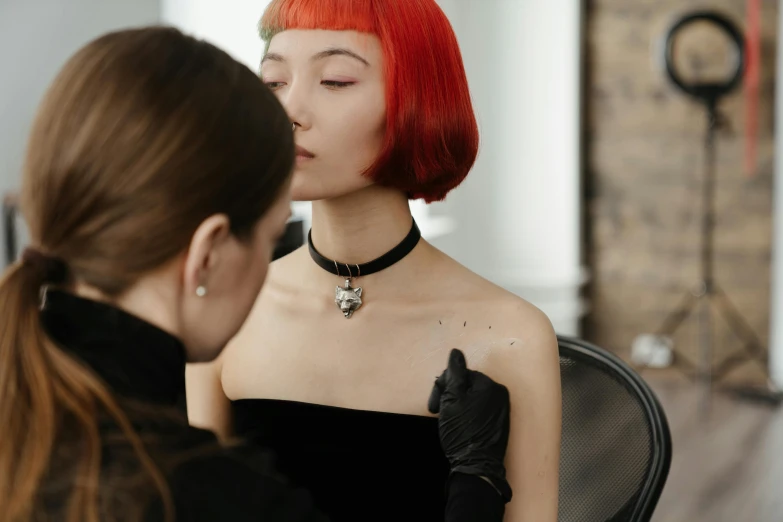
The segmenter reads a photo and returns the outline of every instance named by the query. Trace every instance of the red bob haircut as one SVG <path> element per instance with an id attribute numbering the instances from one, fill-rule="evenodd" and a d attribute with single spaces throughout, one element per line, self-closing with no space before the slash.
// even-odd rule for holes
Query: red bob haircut
<path id="1" fill-rule="evenodd" d="M 394 187 L 406 192 L 410 199 L 423 199 L 427 202 L 442 200 L 448 192 L 461 183 L 475 162 L 479 143 L 478 129 L 469 93 L 467 80 L 457 40 L 449 21 L 434 0 L 272 0 L 264 13 L 259 25 L 261 38 L 268 44 L 275 34 L 290 29 L 352 30 L 376 35 L 381 41 L 385 65 L 386 132 L 384 142 L 378 157 L 365 174 L 379 184 Z"/>

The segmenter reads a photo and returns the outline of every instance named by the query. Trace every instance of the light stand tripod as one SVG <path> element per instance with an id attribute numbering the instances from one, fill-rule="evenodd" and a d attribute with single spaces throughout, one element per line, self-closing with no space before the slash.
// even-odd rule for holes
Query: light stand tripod
<path id="1" fill-rule="evenodd" d="M 740 84 L 744 62 L 744 41 L 741 34 L 731 21 L 717 13 L 701 11 L 687 15 L 674 24 L 667 34 L 665 49 L 665 63 L 668 74 L 678 87 L 701 102 L 706 108 L 707 126 L 704 144 L 705 165 L 701 196 L 702 202 L 701 229 L 700 280 L 694 289 L 685 295 L 680 305 L 667 316 L 657 333 L 659 337 L 671 337 L 695 309 L 699 306 L 699 343 L 700 361 L 698 365 L 692 363 L 674 351 L 674 363 L 692 379 L 698 379 L 703 382 L 707 391 L 702 411 L 708 411 L 710 394 L 714 382 L 722 379 L 731 369 L 748 360 L 757 359 L 769 376 L 767 350 L 715 280 L 714 271 L 715 195 L 715 164 L 716 160 L 715 145 L 716 132 L 721 122 L 717 107 L 720 99 Z M 725 82 L 692 84 L 685 83 L 677 72 L 673 62 L 674 38 L 678 31 L 694 22 L 708 22 L 717 26 L 727 34 L 735 45 L 736 69 L 732 77 Z M 713 368 L 713 306 L 724 319 L 732 331 L 743 343 L 741 351 L 727 357 Z M 781 401 L 781 393 L 771 389 L 735 388 L 727 390 L 747 398 L 761 399 L 777 404 Z"/>

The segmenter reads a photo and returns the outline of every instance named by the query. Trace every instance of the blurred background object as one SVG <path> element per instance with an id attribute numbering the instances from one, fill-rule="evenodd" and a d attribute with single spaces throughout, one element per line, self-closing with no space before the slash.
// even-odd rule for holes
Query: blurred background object
<path id="1" fill-rule="evenodd" d="M 588 10 L 586 104 L 587 253 L 593 277 L 589 293 L 593 310 L 585 324 L 585 337 L 626 357 L 636 336 L 654 332 L 700 276 L 701 195 L 704 173 L 704 108 L 673 85 L 661 64 L 658 48 L 672 22 L 690 11 L 708 9 L 721 12 L 744 32 L 749 0 L 723 0 L 685 6 L 675 0 L 650 3 L 591 2 Z M 759 8 L 761 52 L 758 56 L 758 126 L 755 133 L 756 169 L 752 177 L 743 174 L 746 139 L 746 85 L 725 97 L 720 104 L 725 126 L 717 135 L 715 214 L 714 274 L 765 348 L 769 341 L 772 199 L 774 145 L 773 134 L 778 11 L 776 2 L 761 2 Z M 709 23 L 694 23 L 678 37 L 676 61 L 688 81 L 714 81 L 732 73 L 732 42 L 717 28 Z M 698 322 L 691 316 L 671 338 L 672 346 L 691 361 L 699 361 Z M 725 320 L 715 320 L 712 347 L 714 361 L 720 361 L 735 352 L 740 341 Z M 767 374 L 762 364 L 751 362 L 735 368 L 725 379 L 734 383 L 766 383 Z"/>
<path id="2" fill-rule="evenodd" d="M 705 383 L 702 414 L 709 414 L 710 400 L 716 384 L 740 397 L 764 399 L 777 406 L 783 397 L 769 378 L 768 352 L 723 288 L 715 273 L 715 236 L 721 231 L 716 229 L 716 159 L 718 152 L 717 135 L 732 124 L 722 112 L 722 102 L 743 83 L 743 76 L 758 73 L 757 60 L 748 61 L 744 35 L 733 21 L 719 12 L 708 10 L 691 11 L 675 20 L 662 39 L 660 54 L 663 67 L 670 80 L 680 91 L 702 107 L 704 112 L 704 131 L 698 204 L 699 210 L 699 233 L 697 239 L 699 254 L 697 279 L 685 292 L 679 304 L 669 312 L 654 336 L 657 347 L 650 355 L 660 357 L 661 352 L 669 350 L 669 359 L 690 378 Z M 691 80 L 684 75 L 678 48 L 682 37 L 698 25 L 706 26 L 721 33 L 725 41 L 725 67 L 722 75 L 697 75 Z M 720 381 L 733 370 L 747 361 L 757 362 L 768 383 L 764 386 L 747 386 L 726 388 Z M 690 361 L 672 346 L 672 337 L 692 316 L 696 317 L 698 328 L 698 361 Z M 733 348 L 718 362 L 713 356 L 715 321 L 723 321 L 736 339 Z M 641 339 L 649 339 L 650 334 L 641 334 L 632 346 L 631 360 L 640 358 Z M 755 131 L 746 134 L 746 151 L 755 152 Z M 756 108 L 757 92 L 748 90 L 748 107 Z M 755 111 L 750 111 L 749 126 L 755 121 Z M 755 86 L 755 77 L 746 82 L 748 88 Z M 746 162 L 746 166 L 755 166 L 755 161 Z"/>

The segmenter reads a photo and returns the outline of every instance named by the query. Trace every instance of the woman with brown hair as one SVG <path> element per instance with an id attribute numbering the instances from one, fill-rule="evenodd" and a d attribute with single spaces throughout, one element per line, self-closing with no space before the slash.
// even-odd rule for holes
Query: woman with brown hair
<path id="1" fill-rule="evenodd" d="M 33 128 L 23 177 L 22 206 L 32 240 L 21 261 L 7 270 L 0 285 L 0 427 L 0 520 L 12 522 L 34 520 L 88 521 L 172 517 L 184 520 L 249 520 L 276 513 L 279 520 L 317 520 L 306 494 L 289 490 L 277 480 L 239 462 L 239 454 L 217 450 L 211 434 L 191 429 L 174 412 L 184 387 L 185 360 L 212 360 L 242 324 L 263 282 L 275 242 L 289 215 L 289 186 L 294 150 L 289 120 L 280 104 L 250 71 L 213 46 L 166 28 L 119 31 L 96 39 L 72 56 L 48 91 Z"/>
<path id="2" fill-rule="evenodd" d="M 208 520 L 322 521 L 306 492 L 290 489 L 269 465 L 265 453 L 241 447 L 221 448 L 212 433 L 189 427 L 176 405 L 184 390 L 185 362 L 212 361 L 244 322 L 265 279 L 272 252 L 289 216 L 289 184 L 295 153 L 291 123 L 278 100 L 251 71 L 211 45 L 163 27 L 112 32 L 93 41 L 71 58 L 48 91 L 33 128 L 23 179 L 22 206 L 32 240 L 21 261 L 8 268 L 0 284 L 0 521 Z M 502 485 L 509 402 L 505 388 L 468 369 L 457 351 L 433 390 L 429 407 L 439 412 L 444 428 L 444 450 L 454 463 L 455 476 L 450 485 L 458 521 L 478 505 L 503 512 L 501 498 L 492 486 Z"/>

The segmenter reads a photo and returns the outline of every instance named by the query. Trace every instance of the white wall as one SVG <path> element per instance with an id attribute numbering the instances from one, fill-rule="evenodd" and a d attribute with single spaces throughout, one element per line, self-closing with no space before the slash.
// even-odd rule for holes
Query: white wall
<path id="1" fill-rule="evenodd" d="M 68 57 L 90 40 L 105 32 L 123 27 L 155 23 L 159 21 L 160 0 L 3 0 L 0 3 L 0 61 L 3 77 L 0 83 L 0 187 L 4 190 L 17 186 L 25 146 L 33 117 L 44 92 Z"/>
<path id="2" fill-rule="evenodd" d="M 0 191 L 17 190 L 19 183 L 26 144 L 32 121 L 43 94 L 68 57 L 84 44 L 103 33 L 123 27 L 158 23 L 160 7 L 158 0 L 0 0 L 0 77 Z"/>

